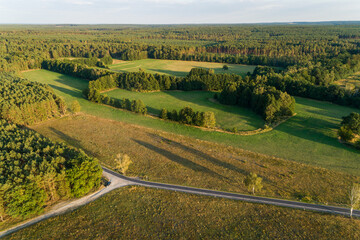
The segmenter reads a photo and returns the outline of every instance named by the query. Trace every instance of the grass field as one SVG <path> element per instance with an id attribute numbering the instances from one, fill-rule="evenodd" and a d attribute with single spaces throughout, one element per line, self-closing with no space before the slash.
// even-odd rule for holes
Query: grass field
<path id="1" fill-rule="evenodd" d="M 236 201 L 215 198 L 161 190 L 149 189 L 141 187 L 127 187 L 116 190 L 97 200 L 79 209 L 67 214 L 49 219 L 19 231 L 3 239 L 360 239 L 360 221 L 343 217 L 257 204 L 253 204 Z"/>
<path id="2" fill-rule="evenodd" d="M 225 128 L 233 128 L 235 127 L 239 130 L 254 130 L 263 126 L 265 122 L 263 121 L 261 117 L 249 109 L 237 107 L 212 102 L 208 99 L 213 98 L 214 94 L 213 92 L 195 91 L 186 92 L 180 91 L 169 91 L 145 93 L 128 91 L 121 89 L 117 89 L 106 93 L 109 96 L 116 99 L 126 98 L 133 99 L 140 99 L 147 105 L 149 113 L 152 113 L 158 115 L 163 107 L 169 110 L 175 109 L 178 111 L 184 107 L 189 106 L 195 110 L 193 111 L 211 111 L 215 113 L 217 124 L 218 127 Z"/>
<path id="3" fill-rule="evenodd" d="M 209 68 L 214 69 L 215 73 L 231 73 L 238 74 L 244 76 L 249 72 L 252 73 L 256 66 L 243 65 L 235 64 L 226 64 L 230 69 L 226 71 L 222 71 L 223 63 L 211 63 L 207 62 L 187 61 L 169 60 L 147 59 L 131 61 L 116 61 L 115 64 L 109 66 L 111 70 L 122 72 L 134 72 L 139 71 L 139 67 L 150 73 L 155 73 L 172 75 L 181 77 L 185 76 L 189 73 L 192 68 Z"/>
<path id="4" fill-rule="evenodd" d="M 55 141 L 64 141 L 71 145 L 85 150 L 88 154 L 97 158 L 103 163 L 114 168 L 116 167 L 115 158 L 118 153 L 127 153 L 133 162 L 126 175 L 140 177 L 144 179 L 161 182 L 242 193 L 250 193 L 243 182 L 245 178 L 250 172 L 254 172 L 263 178 L 264 189 L 258 194 L 268 196 L 299 200 L 306 200 L 323 203 L 340 204 L 348 204 L 348 191 L 353 182 L 360 182 L 360 177 L 315 167 L 286 160 L 249 152 L 220 144 L 197 140 L 193 138 L 181 136 L 135 125 L 96 117 L 88 115 L 80 114 L 46 122 L 32 126 L 33 129 Z"/>
<path id="5" fill-rule="evenodd" d="M 349 78 L 339 80 L 334 83 L 335 84 L 340 86 L 346 89 L 351 90 L 356 89 L 360 89 L 360 72 L 358 72 L 353 75 L 348 77 Z"/>
<path id="6" fill-rule="evenodd" d="M 327 168 L 339 170 L 358 175 L 360 175 L 360 156 L 359 151 L 345 146 L 338 142 L 336 135 L 337 130 L 341 121 L 341 117 L 345 116 L 354 111 L 359 113 L 358 109 L 340 106 L 326 102 L 317 101 L 301 98 L 296 98 L 297 103 L 295 111 L 297 115 L 279 126 L 273 131 L 259 135 L 247 136 L 230 135 L 225 133 L 215 132 L 209 132 L 175 123 L 150 118 L 92 103 L 83 98 L 81 92 L 87 85 L 87 81 L 57 73 L 50 72 L 45 70 L 31 71 L 22 74 L 32 80 L 48 84 L 69 103 L 75 99 L 79 101 L 83 112 L 92 115 L 165 131 L 220 143 L 274 156 Z"/>

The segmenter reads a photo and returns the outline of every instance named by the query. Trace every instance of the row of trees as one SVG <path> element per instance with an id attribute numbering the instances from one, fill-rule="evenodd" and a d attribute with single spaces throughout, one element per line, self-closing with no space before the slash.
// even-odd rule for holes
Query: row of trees
<path id="1" fill-rule="evenodd" d="M 89 82 L 89 88 L 84 90 L 84 94 L 91 101 L 104 103 L 114 106 L 115 100 L 109 100 L 104 96 L 101 95 L 101 91 L 116 88 L 116 87 L 129 90 L 136 91 L 173 90 L 209 90 L 222 91 L 219 99 L 221 103 L 234 105 L 237 104 L 252 109 L 257 113 L 263 116 L 266 121 L 270 122 L 275 121 L 284 116 L 290 116 L 294 114 L 294 110 L 295 100 L 286 93 L 266 85 L 257 78 L 262 75 L 256 75 L 251 78 L 248 76 L 243 80 L 241 76 L 233 74 L 215 74 L 213 70 L 205 69 L 193 68 L 186 77 L 170 77 L 165 75 L 153 74 L 143 72 L 117 73 L 109 72 L 104 76 L 99 77 L 97 80 Z M 66 72 L 66 68 L 64 69 L 58 68 L 58 70 Z M 199 125 L 192 122 L 187 124 Z M 265 71 L 256 70 L 260 73 Z M 59 63 L 58 60 L 53 62 Z"/>
<path id="2" fill-rule="evenodd" d="M 295 99 L 285 92 L 280 91 L 272 87 L 267 86 L 262 84 L 258 84 L 241 82 L 235 82 L 227 85 L 221 93 L 218 98 L 221 103 L 226 104 L 233 105 L 237 105 L 251 109 L 255 112 L 263 116 L 264 120 L 270 123 L 278 120 L 284 117 L 293 115 L 295 107 Z"/>
<path id="3" fill-rule="evenodd" d="M 88 156 L 82 151 L 69 147 L 62 143 L 55 143 L 48 139 L 33 131 L 8 122 L 4 120 L 0 120 L 0 136 L 1 140 L 0 147 L 0 221 L 8 217 L 26 217 L 41 212 L 45 205 L 56 201 L 60 199 L 66 199 L 74 197 L 81 197 L 93 189 L 99 186 L 102 174 L 102 170 L 97 160 Z"/>
<path id="4" fill-rule="evenodd" d="M 123 109 L 137 113 L 145 115 L 147 114 L 147 108 L 145 104 L 140 100 L 139 99 L 135 100 L 131 100 L 126 98 L 118 99 L 111 98 L 105 94 L 103 95 L 96 89 L 91 89 L 89 92 L 88 96 L 88 100 L 93 101 L 91 102 L 101 103 L 107 105 L 113 106 L 114 107 Z"/>
<path id="5" fill-rule="evenodd" d="M 30 125 L 42 121 L 65 114 L 66 110 L 66 106 L 64 101 L 56 95 L 50 87 L 46 85 L 26 80 L 7 74 L 2 74 L 0 77 L 0 118 L 8 120 L 14 123 Z"/>
<path id="6" fill-rule="evenodd" d="M 216 126 L 216 122 L 215 115 L 214 113 L 210 111 L 204 112 L 198 112 L 200 111 L 195 112 L 191 107 L 185 107 L 178 112 L 176 110 L 168 111 L 167 109 L 163 108 L 160 113 L 159 117 L 165 120 L 167 119 L 185 124 L 199 126 L 208 128 L 212 128 Z"/>
<path id="7" fill-rule="evenodd" d="M 105 68 L 109 68 L 106 66 L 112 64 L 113 60 L 111 56 L 107 55 L 105 56 L 99 60 L 97 57 L 84 58 L 80 58 L 71 60 L 67 60 L 69 61 L 77 63 L 84 64 L 90 67 L 96 67 Z"/>

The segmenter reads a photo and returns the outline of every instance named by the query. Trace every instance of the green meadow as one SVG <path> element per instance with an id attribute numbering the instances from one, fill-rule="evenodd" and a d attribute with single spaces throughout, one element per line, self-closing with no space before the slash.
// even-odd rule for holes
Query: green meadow
<path id="1" fill-rule="evenodd" d="M 235 127 L 239 130 L 254 130 L 263 126 L 264 122 L 261 117 L 249 109 L 225 105 L 210 101 L 213 97 L 215 93 L 202 91 L 174 91 L 152 92 L 148 93 L 134 92 L 121 89 L 117 89 L 105 93 L 110 97 L 116 99 L 126 98 L 131 99 L 141 99 L 148 108 L 148 112 L 156 115 L 160 114 L 162 108 L 165 108 L 170 111 L 174 109 L 178 111 L 184 107 L 188 106 L 194 109 L 194 111 L 201 111 L 199 112 L 211 111 L 215 113 L 217 124 L 218 127 L 231 129 Z"/>
<path id="2" fill-rule="evenodd" d="M 83 98 L 82 91 L 89 83 L 85 80 L 76 78 L 44 70 L 39 70 L 23 73 L 23 76 L 31 80 L 48 84 L 54 89 L 56 93 L 63 97 L 68 104 L 77 99 L 80 102 L 83 112 L 89 114 L 100 117 L 134 124 L 173 133 L 225 144 L 260 153 L 266 154 L 300 162 L 360 175 L 360 156 L 359 151 L 345 146 L 337 141 L 337 130 L 341 121 L 341 117 L 347 115 L 351 112 L 359 112 L 358 109 L 346 107 L 324 102 L 301 98 L 296 98 L 296 115 L 270 132 L 251 136 L 245 136 L 233 135 L 225 133 L 204 131 L 200 129 L 166 121 L 151 118 L 93 103 L 90 102 Z"/>
<path id="3" fill-rule="evenodd" d="M 226 71 L 223 70 L 224 63 L 199 62 L 195 61 L 187 61 L 169 60 L 147 59 L 131 61 L 115 61 L 115 64 L 109 66 L 111 70 L 122 72 L 134 72 L 139 71 L 139 67 L 147 72 L 155 74 L 155 73 L 162 74 L 172 75 L 182 77 L 186 76 L 192 68 L 208 68 L 213 69 L 217 73 L 231 73 L 238 74 L 244 76 L 249 72 L 253 72 L 256 66 L 243 65 L 235 64 L 226 64 L 230 68 Z"/>

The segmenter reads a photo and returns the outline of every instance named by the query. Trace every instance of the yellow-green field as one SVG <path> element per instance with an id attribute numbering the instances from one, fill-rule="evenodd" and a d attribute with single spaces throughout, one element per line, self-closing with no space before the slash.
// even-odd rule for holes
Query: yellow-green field
<path id="1" fill-rule="evenodd" d="M 235 64 L 228 64 L 229 70 L 225 71 L 222 69 L 224 64 L 222 63 L 212 63 L 206 62 L 188 61 L 168 60 L 148 59 L 142 59 L 144 60 L 128 61 L 115 61 L 115 64 L 109 66 L 111 70 L 122 72 L 134 72 L 139 71 L 139 67 L 147 72 L 152 73 L 164 74 L 178 76 L 185 76 L 189 73 L 192 68 L 207 68 L 214 69 L 215 73 L 231 73 L 238 74 L 244 76 L 249 72 L 252 73 L 256 66 L 243 65 Z"/>
<path id="2" fill-rule="evenodd" d="M 154 181 L 242 193 L 250 193 L 243 182 L 245 178 L 250 172 L 254 172 L 263 178 L 264 189 L 258 194 L 267 196 L 334 204 L 347 205 L 348 201 L 348 191 L 353 182 L 360 182 L 360 177 L 320 168 L 250 152 L 220 144 L 197 140 L 192 138 L 116 121 L 81 114 L 56 120 L 53 120 L 32 126 L 33 129 L 55 141 L 63 141 L 75 147 L 83 149 L 89 154 L 99 159 L 103 164 L 115 168 L 117 164 L 114 160 L 119 153 L 126 153 L 133 162 L 126 175 L 138 177 Z"/>
<path id="3" fill-rule="evenodd" d="M 66 75 L 43 70 L 29 72 L 23 73 L 23 75 L 31 80 L 49 84 L 52 88 L 70 104 L 73 100 L 78 100 L 84 113 L 105 118 L 126 122 L 164 131 L 225 144 L 256 152 L 323 167 L 343 171 L 357 175 L 360 175 L 359 171 L 360 167 L 360 155 L 358 150 L 352 149 L 340 143 L 337 138 L 337 129 L 340 127 L 341 117 L 345 116 L 352 112 L 359 112 L 359 109 L 351 108 L 325 102 L 301 98 L 296 98 L 296 107 L 295 112 L 298 114 L 277 127 L 272 131 L 266 133 L 250 136 L 233 135 L 226 133 L 204 131 L 199 129 L 168 121 L 164 121 L 143 116 L 93 103 L 83 98 L 82 94 L 82 90 L 87 87 L 88 81 Z"/>
<path id="4" fill-rule="evenodd" d="M 210 239 L 314 239 L 318 240 L 337 239 L 360 239 L 360 221 L 339 216 L 311 212 L 243 202 L 154 189 L 150 189 L 142 187 L 126 187 L 114 191 L 83 207 L 70 213 L 52 218 L 23 229 L 3 239 L 105 239 Z"/>

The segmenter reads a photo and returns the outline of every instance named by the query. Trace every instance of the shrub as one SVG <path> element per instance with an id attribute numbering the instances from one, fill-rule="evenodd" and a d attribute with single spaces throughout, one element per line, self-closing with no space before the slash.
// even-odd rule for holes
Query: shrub
<path id="1" fill-rule="evenodd" d="M 78 101 L 76 100 L 72 102 L 71 107 L 71 111 L 75 113 L 79 112 L 81 111 L 81 107 Z"/>
<path id="2" fill-rule="evenodd" d="M 168 113 L 167 109 L 163 108 L 160 113 L 159 117 L 163 119 L 168 119 Z"/>
<path id="3" fill-rule="evenodd" d="M 355 137 L 354 134 L 351 129 L 346 126 L 341 126 L 338 132 L 339 135 L 342 140 L 346 141 L 350 141 Z"/>

